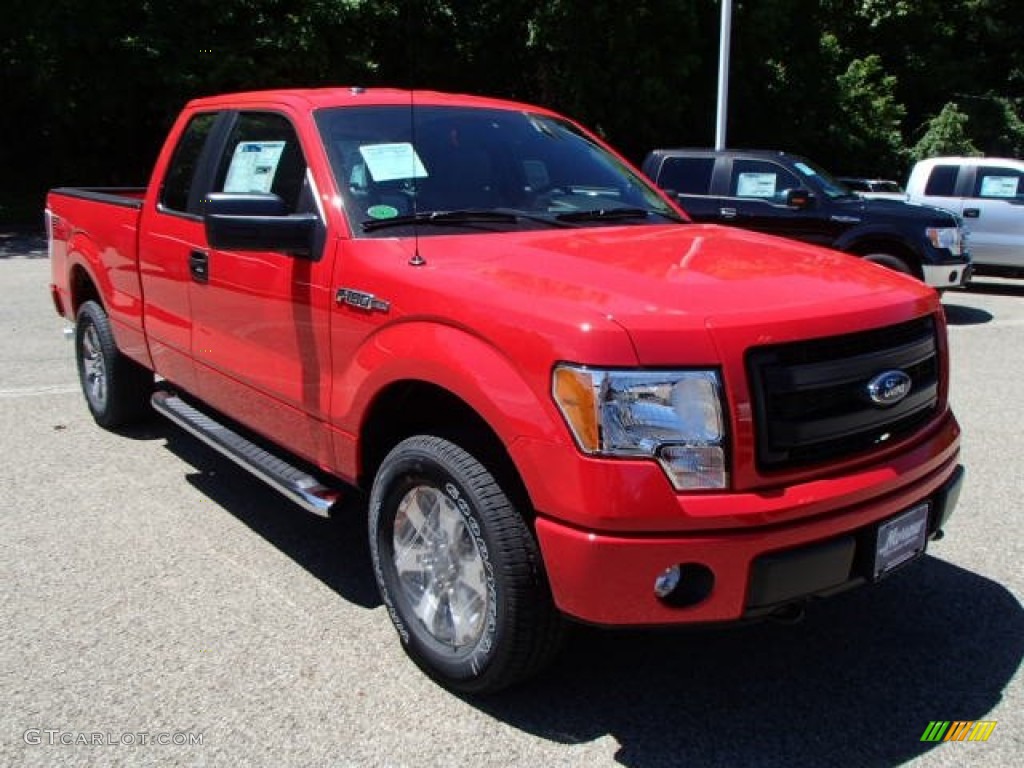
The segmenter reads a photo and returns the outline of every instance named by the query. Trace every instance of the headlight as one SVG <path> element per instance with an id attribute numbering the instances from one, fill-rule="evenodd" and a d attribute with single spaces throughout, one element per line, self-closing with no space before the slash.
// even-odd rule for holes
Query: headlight
<path id="1" fill-rule="evenodd" d="M 716 371 L 654 371 L 598 370 L 572 365 L 558 365 L 553 373 L 553 395 L 581 450 L 588 454 L 627 457 L 651 457 L 661 464 L 676 489 L 717 489 L 727 487 L 724 426 L 720 380 Z"/>
<path id="2" fill-rule="evenodd" d="M 959 255 L 963 251 L 963 241 L 961 231 L 959 227 L 933 228 L 926 228 L 926 236 L 934 247 L 940 249 L 948 249 L 951 253 Z"/>

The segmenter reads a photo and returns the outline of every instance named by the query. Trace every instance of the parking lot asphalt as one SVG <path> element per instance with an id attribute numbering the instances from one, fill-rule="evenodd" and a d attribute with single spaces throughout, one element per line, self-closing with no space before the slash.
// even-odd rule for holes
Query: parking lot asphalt
<path id="1" fill-rule="evenodd" d="M 0 764 L 15 766 L 88 765 L 317 766 L 815 766 L 1024 766 L 1024 609 L 1024 523 L 1021 457 L 1024 453 L 1024 282 L 978 279 L 972 289 L 944 295 L 951 338 L 953 404 L 964 430 L 965 489 L 944 540 L 931 543 L 928 556 L 882 583 L 813 605 L 804 622 L 689 631 L 610 632 L 579 628 L 553 670 L 519 688 L 479 702 L 452 696 L 429 681 L 405 658 L 373 586 L 363 524 L 314 519 L 168 423 L 159 422 L 119 435 L 95 427 L 78 392 L 71 353 L 47 296 L 48 262 L 31 244 L 11 245 L 0 254 L 0 490 L 0 685 Z M 988 741 L 931 744 L 920 738 L 934 720 L 997 721 Z"/>

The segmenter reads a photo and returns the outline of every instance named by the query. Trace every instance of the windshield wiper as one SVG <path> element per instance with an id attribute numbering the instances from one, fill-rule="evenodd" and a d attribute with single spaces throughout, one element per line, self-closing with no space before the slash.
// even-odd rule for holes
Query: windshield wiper
<path id="1" fill-rule="evenodd" d="M 517 222 L 518 218 L 515 214 L 490 210 L 482 210 L 469 209 L 465 210 L 437 211 L 424 211 L 392 218 L 367 220 L 361 224 L 363 231 L 372 231 L 385 228 L 412 225 L 440 226 L 483 223 L 502 223 L 513 224 Z"/>
<path id="2" fill-rule="evenodd" d="M 559 221 L 560 217 L 543 216 L 519 210 L 495 208 L 497 209 L 472 209 L 441 211 L 423 211 L 412 214 L 385 219 L 375 219 L 362 222 L 362 229 L 366 232 L 392 227 L 415 225 L 438 226 L 456 226 L 470 224 L 516 224 L 524 220 L 539 222 L 548 226 L 561 227 L 572 226 L 569 222 Z"/>
<path id="3" fill-rule="evenodd" d="M 557 220 L 565 222 L 576 222 L 610 220 L 622 220 L 642 218 L 647 218 L 651 212 L 641 208 L 625 207 L 621 208 L 598 209 L 575 211 L 562 213 L 555 216 Z"/>

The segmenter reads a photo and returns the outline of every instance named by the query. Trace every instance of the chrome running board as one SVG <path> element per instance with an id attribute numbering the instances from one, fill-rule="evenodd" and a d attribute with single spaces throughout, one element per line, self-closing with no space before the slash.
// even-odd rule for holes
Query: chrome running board
<path id="1" fill-rule="evenodd" d="M 153 394 L 151 401 L 156 411 L 225 456 L 305 509 L 319 516 L 328 517 L 330 510 L 341 497 L 340 491 L 325 486 L 311 475 L 269 452 L 187 403 L 171 392 L 160 390 Z"/>

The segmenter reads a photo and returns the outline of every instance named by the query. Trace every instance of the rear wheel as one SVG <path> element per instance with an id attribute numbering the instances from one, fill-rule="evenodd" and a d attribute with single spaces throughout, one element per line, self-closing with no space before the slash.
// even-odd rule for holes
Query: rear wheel
<path id="1" fill-rule="evenodd" d="M 138 421 L 148 413 L 148 406 L 153 384 L 153 376 L 150 372 L 123 355 L 117 348 L 106 312 L 97 302 L 89 301 L 82 303 L 76 317 L 75 349 L 77 365 L 81 387 L 91 414 L 99 425 L 109 429 Z"/>
<path id="2" fill-rule="evenodd" d="M 526 523 L 491 473 L 460 446 L 438 437 L 416 436 L 399 443 L 383 461 L 371 491 L 369 524 L 371 552 L 380 593 L 409 657 L 429 675 L 450 689 L 467 693 L 485 693 L 505 688 L 538 670 L 556 654 L 562 634 L 562 620 L 552 602 L 536 543 Z"/>

